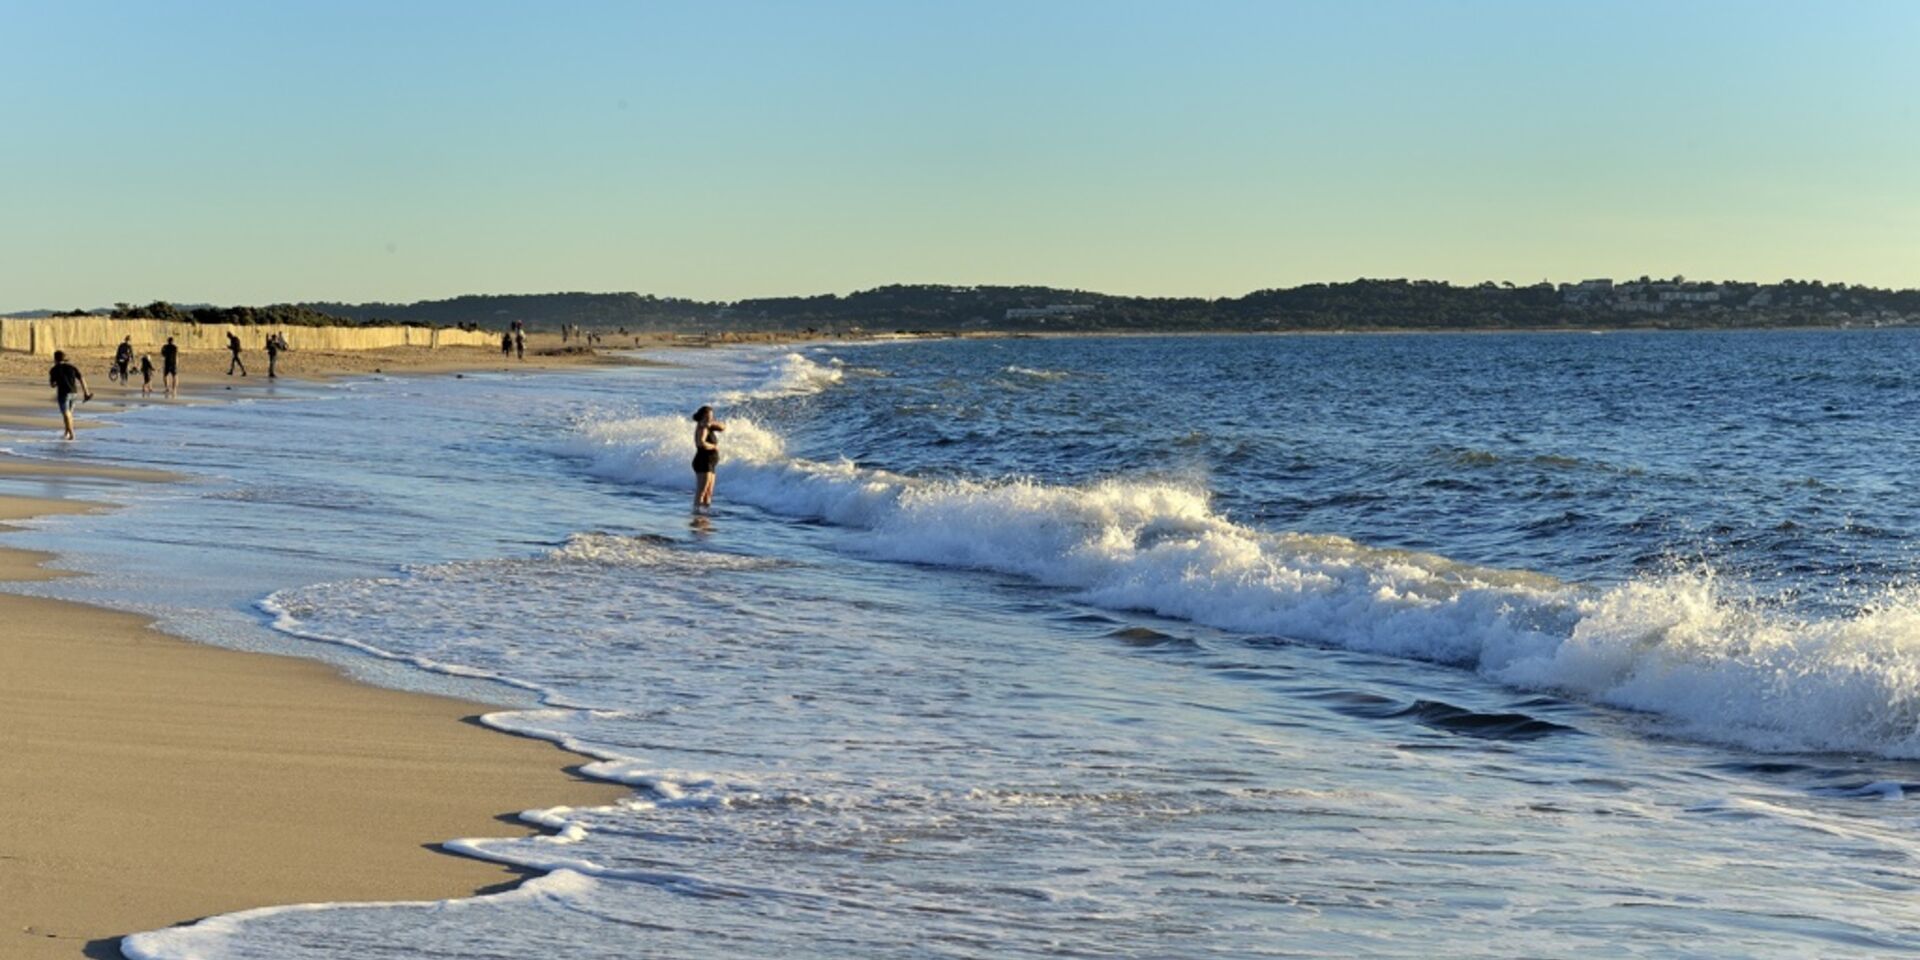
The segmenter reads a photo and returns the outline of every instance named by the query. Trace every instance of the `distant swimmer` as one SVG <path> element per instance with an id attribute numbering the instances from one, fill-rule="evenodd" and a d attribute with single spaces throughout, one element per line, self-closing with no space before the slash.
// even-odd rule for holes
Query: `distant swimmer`
<path id="1" fill-rule="evenodd" d="M 242 346 L 239 336 L 230 330 L 228 334 L 228 348 L 230 352 L 230 365 L 227 374 L 231 377 L 237 368 L 242 377 L 248 376 L 246 368 L 241 356 L 242 352 Z"/>
<path id="2" fill-rule="evenodd" d="M 696 425 L 694 436 L 696 449 L 692 462 L 692 467 L 697 480 L 695 507 L 710 506 L 715 484 L 715 472 L 720 458 L 719 434 L 726 429 L 725 425 L 715 420 L 712 407 L 703 405 L 692 415 Z"/>
<path id="3" fill-rule="evenodd" d="M 64 440 L 75 440 L 73 407 L 82 400 L 91 400 L 92 396 L 78 367 L 67 361 L 63 351 L 54 351 L 54 362 L 49 372 L 49 381 L 56 391 L 56 404 L 61 414 L 64 428 Z"/>
<path id="4" fill-rule="evenodd" d="M 151 396 L 152 390 L 152 380 L 155 367 L 151 354 L 142 354 L 140 358 L 140 371 L 142 375 L 142 383 L 141 392 L 143 397 Z"/>
<path id="5" fill-rule="evenodd" d="M 178 383 L 178 363 L 179 349 L 175 343 L 173 337 L 169 337 L 161 349 L 163 386 L 167 397 L 172 398 L 176 396 Z"/>

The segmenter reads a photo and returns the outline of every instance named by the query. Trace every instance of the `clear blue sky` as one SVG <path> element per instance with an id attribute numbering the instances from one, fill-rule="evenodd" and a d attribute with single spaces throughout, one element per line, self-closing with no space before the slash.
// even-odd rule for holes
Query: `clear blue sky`
<path id="1" fill-rule="evenodd" d="M 1119 0 L 760 3 L 217 2 L 0 2 L 0 310 L 145 301 L 411 300 L 475 292 L 626 290 L 711 298 L 849 290 L 889 282 L 1040 283 L 1126 293 L 1236 295 L 1255 288 L 1367 276 L 1528 282 L 1649 273 L 1768 280 L 1792 277 L 1920 287 L 1920 2 L 1138 2 Z"/>

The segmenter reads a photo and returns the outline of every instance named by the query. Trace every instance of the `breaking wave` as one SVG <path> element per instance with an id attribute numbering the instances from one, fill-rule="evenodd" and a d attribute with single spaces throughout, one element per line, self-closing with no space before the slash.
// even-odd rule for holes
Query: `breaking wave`
<path id="1" fill-rule="evenodd" d="M 1567 583 L 1542 574 L 1485 568 L 1426 553 L 1370 547 L 1342 537 L 1265 531 L 1236 524 L 1212 511 L 1206 491 L 1176 484 L 1115 479 L 1075 487 L 1024 481 L 923 480 L 839 462 L 790 457 L 780 436 L 738 417 L 731 422 L 720 483 L 723 499 L 864 531 L 859 548 L 878 558 L 1011 574 L 1071 590 L 1088 602 L 1114 609 L 1147 611 L 1219 628 L 1464 667 L 1514 686 L 1662 716 L 1689 736 L 1769 750 L 1836 750 L 1920 758 L 1920 592 L 1892 592 L 1851 616 L 1810 616 L 1755 596 L 1706 569 L 1685 570 L 1603 589 Z M 585 425 L 557 451 L 578 458 L 598 477 L 653 487 L 691 488 L 685 425 L 677 416 L 602 420 Z"/>
<path id="2" fill-rule="evenodd" d="M 842 362 L 835 359 L 826 364 L 817 363 L 798 353 L 787 353 L 776 361 L 770 374 L 761 384 L 746 390 L 731 391 L 722 395 L 722 402 L 737 403 L 749 400 L 808 395 L 821 392 L 843 381 L 845 375 Z"/>

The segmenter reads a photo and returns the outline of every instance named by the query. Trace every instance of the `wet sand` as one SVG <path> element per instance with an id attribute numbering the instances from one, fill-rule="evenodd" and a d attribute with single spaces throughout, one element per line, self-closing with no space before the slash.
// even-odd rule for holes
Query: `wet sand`
<path id="1" fill-rule="evenodd" d="M 115 957 L 118 936 L 250 907 L 311 901 L 436 899 L 461 896 L 516 880 L 504 867 L 438 852 L 436 844 L 457 837 L 525 834 L 511 816 L 527 808 L 610 803 L 628 791 L 567 772 L 582 759 L 544 742 L 500 734 L 472 722 L 488 705 L 362 686 L 317 662 L 211 648 L 162 635 L 137 616 L 69 603 L 0 594 L 0 858 L 0 958 Z M 0 522 L 96 507 L 77 498 L 105 483 L 165 482 L 165 476 L 83 463 L 0 457 L 0 481 L 56 491 L 52 497 L 0 496 Z M 58 429 L 45 378 L 46 359 L 0 354 L 0 424 L 13 429 Z M 432 357 L 353 357 L 350 365 L 301 364 L 303 375 L 460 368 L 476 351 L 434 351 Z M 0 580 L 45 578 L 47 555 L 0 548 Z M 100 379 L 80 421 L 138 396 Z M 187 394 L 209 371 L 189 357 Z"/>

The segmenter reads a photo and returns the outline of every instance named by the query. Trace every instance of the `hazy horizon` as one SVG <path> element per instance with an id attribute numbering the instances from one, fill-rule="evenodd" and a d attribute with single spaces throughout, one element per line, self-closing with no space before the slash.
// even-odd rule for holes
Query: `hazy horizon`
<path id="1" fill-rule="evenodd" d="M 12 73 L 0 109 L 14 147 L 0 156 L 12 229 L 0 235 L 0 310 L 65 309 L 129 302 L 409 302 L 465 295 L 624 290 L 712 301 L 839 292 L 941 276 L 979 285 L 1044 285 L 1117 294 L 1212 297 L 1362 277 L 1529 283 L 1652 274 L 1763 282 L 1793 278 L 1897 288 L 1920 287 L 1920 60 L 1920 6 L 1900 3 L 1437 3 L 981 4 L 944 8 L 853 2 L 680 7 L 587 3 L 537 10 L 492 4 L 46 5 L 0 1 Z"/>

